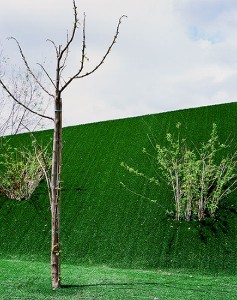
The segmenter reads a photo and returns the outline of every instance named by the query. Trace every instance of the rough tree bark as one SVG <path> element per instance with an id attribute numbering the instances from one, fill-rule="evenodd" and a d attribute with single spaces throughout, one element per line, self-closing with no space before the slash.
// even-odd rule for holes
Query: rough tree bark
<path id="1" fill-rule="evenodd" d="M 121 23 L 123 16 L 119 19 L 117 26 L 116 31 L 111 43 L 106 52 L 98 64 L 90 71 L 84 72 L 85 61 L 87 61 L 86 52 L 85 15 L 83 20 L 82 31 L 83 34 L 82 41 L 81 60 L 78 68 L 74 75 L 70 77 L 65 81 L 62 77 L 62 73 L 66 67 L 66 63 L 69 55 L 69 49 L 75 37 L 76 32 L 78 28 L 79 22 L 76 4 L 75 0 L 72 0 L 73 5 L 74 19 L 72 31 L 70 37 L 67 33 L 67 41 L 64 46 L 60 45 L 58 46 L 51 40 L 47 40 L 52 43 L 56 53 L 56 77 L 54 81 L 43 65 L 38 64 L 41 68 L 52 85 L 54 90 L 53 93 L 47 90 L 31 69 L 24 55 L 21 47 L 18 41 L 14 38 L 10 38 L 16 42 L 20 53 L 26 68 L 29 73 L 44 92 L 54 100 L 54 104 L 55 110 L 54 117 L 45 116 L 25 106 L 11 92 L 4 82 L 0 78 L 0 85 L 15 102 L 37 115 L 54 121 L 53 151 L 52 156 L 52 167 L 50 183 L 48 187 L 51 207 L 51 229 L 52 235 L 51 242 L 51 266 L 52 286 L 54 290 L 61 286 L 60 261 L 61 248 L 60 245 L 60 202 L 62 155 L 62 93 L 70 84 L 73 80 L 83 78 L 95 72 L 104 62 L 117 40 Z"/>
<path id="2" fill-rule="evenodd" d="M 60 93 L 58 93 L 55 98 L 55 122 L 53 142 L 52 168 L 51 179 L 51 227 L 52 231 L 51 252 L 51 264 L 52 284 L 53 288 L 58 288 L 60 285 L 61 272 L 60 271 L 60 252 L 61 254 L 60 245 L 60 200 L 61 178 L 62 152 L 62 101 Z"/>

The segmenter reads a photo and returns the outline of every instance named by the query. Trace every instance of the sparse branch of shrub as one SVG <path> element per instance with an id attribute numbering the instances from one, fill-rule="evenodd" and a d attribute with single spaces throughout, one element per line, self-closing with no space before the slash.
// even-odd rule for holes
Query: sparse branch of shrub
<path id="1" fill-rule="evenodd" d="M 130 173 L 134 174 L 134 175 L 142 177 L 146 179 L 151 183 L 159 184 L 159 180 L 153 177 L 150 177 L 146 175 L 143 173 L 142 173 L 127 165 L 126 163 L 122 162 L 120 165 L 126 169 Z"/>
<path id="2" fill-rule="evenodd" d="M 129 188 L 122 182 L 120 182 L 120 184 L 124 189 L 128 191 L 134 195 L 147 200 L 151 202 L 156 203 L 157 206 L 163 208 L 164 208 L 164 206 L 157 204 L 157 200 L 156 199 L 152 199 L 141 194 L 136 192 L 133 190 Z"/>

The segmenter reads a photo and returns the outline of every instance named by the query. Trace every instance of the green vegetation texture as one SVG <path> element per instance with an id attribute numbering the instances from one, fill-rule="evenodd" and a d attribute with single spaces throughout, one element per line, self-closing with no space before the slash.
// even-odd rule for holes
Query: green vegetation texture
<path id="1" fill-rule="evenodd" d="M 181 134 L 197 146 L 209 137 L 214 121 L 217 125 L 220 141 L 232 140 L 232 144 L 236 146 L 236 125 L 237 103 L 226 104 L 130 118 L 64 128 L 63 133 L 63 171 L 61 217 L 62 263 L 67 264 L 105 265 L 118 268 L 171 269 L 195 270 L 203 274 L 216 275 L 237 275 L 237 204 L 235 192 L 222 202 L 216 220 L 212 221 L 178 222 L 171 219 L 165 212 L 173 210 L 173 197 L 169 188 L 164 182 L 159 186 L 147 183 L 145 179 L 130 174 L 119 165 L 123 161 L 153 177 L 156 171 L 151 165 L 149 160 L 142 152 L 143 146 L 152 152 L 151 140 L 161 144 L 166 142 L 165 136 L 167 132 L 176 132 L 176 122 L 182 122 Z M 38 260 L 44 262 L 49 261 L 50 245 L 50 211 L 46 185 L 44 181 L 36 190 L 30 200 L 21 202 L 0 198 L 0 255 L 2 259 Z M 28 134 L 24 134 L 14 137 L 14 146 L 31 141 Z M 47 143 L 51 137 L 52 131 L 37 132 L 38 140 Z M 158 201 L 154 203 L 131 192 L 132 191 Z"/>
<path id="2" fill-rule="evenodd" d="M 53 299 L 64 300 L 85 299 L 89 300 L 93 299 L 100 300 L 118 300 L 145 299 L 150 300 L 208 300 L 212 299 L 219 300 L 235 300 L 237 291 L 236 278 L 233 276 L 211 276 L 186 273 L 180 270 L 172 271 L 152 271 L 121 269 L 115 269 L 104 266 L 87 266 L 63 265 L 62 271 L 64 284 L 61 289 L 55 291 L 51 290 L 49 268 L 48 263 L 40 262 L 25 261 L 0 259 L 0 267 L 1 271 L 0 284 L 0 295 L 2 300 L 21 299 L 29 299 L 46 300 Z"/>

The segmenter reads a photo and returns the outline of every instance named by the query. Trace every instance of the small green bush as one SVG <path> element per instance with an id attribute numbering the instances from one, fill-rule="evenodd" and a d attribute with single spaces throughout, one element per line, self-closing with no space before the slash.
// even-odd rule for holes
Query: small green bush
<path id="1" fill-rule="evenodd" d="M 168 132 L 166 138 L 169 147 L 158 145 L 155 146 L 155 155 L 150 154 L 144 147 L 143 152 L 153 158 L 155 166 L 161 175 L 172 189 L 174 197 L 175 207 L 175 220 L 186 219 L 186 220 L 197 219 L 201 220 L 208 216 L 214 218 L 218 207 L 221 200 L 237 188 L 237 171 L 236 167 L 237 161 L 237 151 L 218 160 L 217 156 L 220 156 L 219 152 L 231 146 L 220 143 L 217 133 L 217 127 L 214 123 L 209 140 L 201 145 L 200 149 L 190 149 L 187 144 L 186 139 L 181 139 L 180 134 L 180 122 L 176 126 L 178 130 L 177 139 Z M 131 173 L 143 177 L 156 184 L 160 184 L 159 178 L 150 177 L 132 168 L 124 163 L 120 164 Z"/>
<path id="2" fill-rule="evenodd" d="M 43 148 L 42 146 L 38 145 L 34 139 L 30 148 L 25 147 L 23 146 L 19 148 L 13 148 L 10 144 L 8 139 L 2 138 L 1 142 L 0 153 L 0 193 L 5 194 L 8 198 L 16 200 L 25 200 L 29 199 L 32 194 L 37 186 L 44 176 L 46 171 L 49 167 L 50 163 L 50 157 L 47 151 L 47 147 Z"/>

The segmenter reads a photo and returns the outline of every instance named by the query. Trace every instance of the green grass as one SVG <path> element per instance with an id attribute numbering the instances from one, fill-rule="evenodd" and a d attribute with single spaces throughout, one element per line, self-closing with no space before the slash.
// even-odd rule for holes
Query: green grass
<path id="1" fill-rule="evenodd" d="M 63 288 L 53 292 L 50 285 L 49 264 L 43 262 L 12 260 L 2 259 L 0 262 L 1 275 L 0 280 L 0 291 L 1 299 L 5 300 L 16 299 L 38 299 L 36 300 L 55 299 L 65 300 L 68 299 L 95 299 L 107 300 L 126 299 L 130 300 L 135 299 L 184 300 L 202 300 L 219 299 L 232 300 L 236 299 L 237 287 L 236 277 L 232 276 L 212 276 L 197 274 L 186 273 L 178 270 L 174 271 L 152 271 L 121 269 L 115 269 L 104 266 L 77 266 L 64 264 L 62 270 L 63 284 Z"/>
<path id="2" fill-rule="evenodd" d="M 120 268 L 155 269 L 183 269 L 222 275 L 237 275 L 237 219 L 236 214 L 237 204 L 236 197 L 237 193 L 233 193 L 220 207 L 218 218 L 213 222 L 175 222 L 167 217 L 166 210 L 173 210 L 172 193 L 166 185 L 157 186 L 149 184 L 141 178 L 129 174 L 119 165 L 123 161 L 153 176 L 155 172 L 142 152 L 143 147 L 153 150 L 148 136 L 159 143 L 163 143 L 165 134 L 169 131 L 174 132 L 176 123 L 182 122 L 182 134 L 197 146 L 209 137 L 214 121 L 217 125 L 221 142 L 230 137 L 236 146 L 236 123 L 237 103 L 213 106 L 104 122 L 64 128 L 63 133 L 63 177 L 61 225 L 62 255 L 63 263 L 71 265 L 104 265 Z M 30 201 L 18 202 L 2 198 L 0 200 L 0 257 L 5 259 L 14 257 L 20 260 L 30 259 L 48 261 L 50 249 L 50 212 L 45 183 L 42 183 L 35 192 Z M 157 205 L 122 188 L 121 181 L 130 189 L 158 201 Z M 25 134 L 14 137 L 13 145 L 29 142 L 29 136 Z M 37 133 L 39 141 L 47 142 L 52 135 L 52 131 Z"/>

